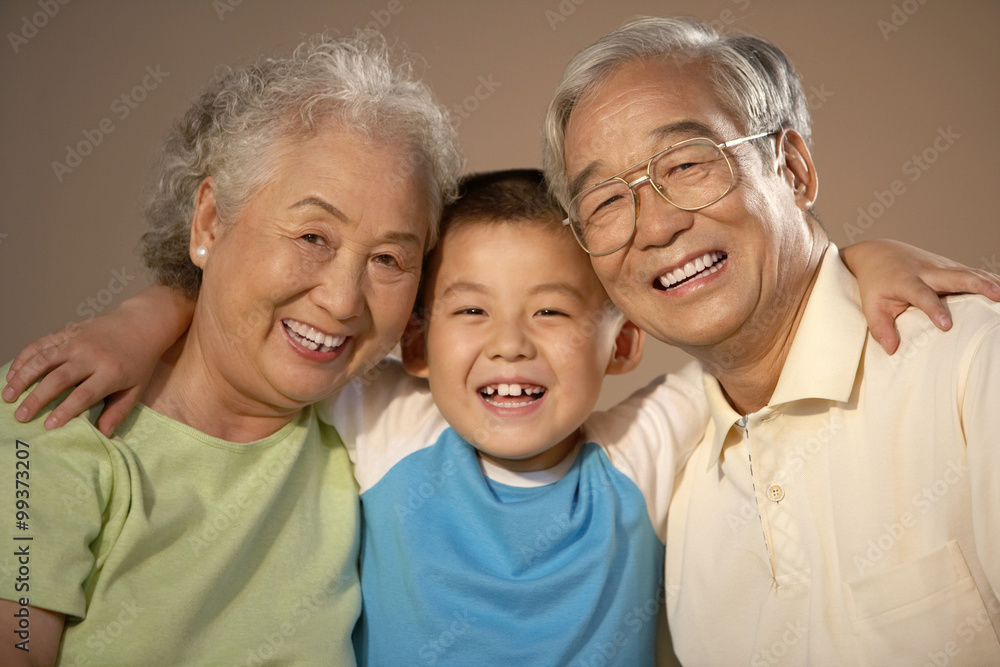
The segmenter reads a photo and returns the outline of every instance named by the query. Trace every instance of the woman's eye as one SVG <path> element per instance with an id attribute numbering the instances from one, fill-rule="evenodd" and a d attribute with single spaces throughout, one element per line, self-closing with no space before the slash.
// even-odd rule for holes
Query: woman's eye
<path id="1" fill-rule="evenodd" d="M 309 233 L 301 236 L 301 239 L 305 241 L 306 243 L 314 245 L 319 245 L 325 243 L 325 239 L 321 236 L 317 234 Z"/>

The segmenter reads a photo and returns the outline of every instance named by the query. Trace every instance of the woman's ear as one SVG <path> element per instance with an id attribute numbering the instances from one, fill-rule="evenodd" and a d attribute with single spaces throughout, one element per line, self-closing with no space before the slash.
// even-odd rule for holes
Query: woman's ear
<path id="1" fill-rule="evenodd" d="M 645 332 L 627 318 L 622 324 L 615 341 L 615 348 L 606 370 L 606 374 L 624 374 L 634 369 L 641 361 L 643 351 Z"/>
<path id="2" fill-rule="evenodd" d="M 192 218 L 189 248 L 189 255 L 193 263 L 203 270 L 209 254 L 222 229 L 222 225 L 218 215 L 214 187 L 214 181 L 212 177 L 207 177 L 200 184 L 197 192 L 195 208 Z"/>
<path id="3" fill-rule="evenodd" d="M 404 368 L 409 374 L 416 377 L 427 378 L 428 374 L 426 347 L 426 320 L 415 313 L 410 316 L 400 343 L 402 360 Z"/>
<path id="4" fill-rule="evenodd" d="M 798 207 L 804 211 L 810 210 L 815 203 L 818 192 L 818 180 L 811 154 L 805 141 L 799 133 L 791 128 L 783 131 L 778 135 L 777 148 L 777 157 L 778 173 L 786 182 L 792 190 Z"/>

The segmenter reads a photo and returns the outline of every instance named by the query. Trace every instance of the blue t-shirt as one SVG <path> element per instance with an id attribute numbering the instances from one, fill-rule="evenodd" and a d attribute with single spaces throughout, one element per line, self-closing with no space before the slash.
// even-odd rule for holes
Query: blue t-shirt
<path id="1" fill-rule="evenodd" d="M 692 371 L 649 388 L 609 413 L 596 414 L 586 425 L 587 440 L 554 470 L 523 474 L 500 470 L 480 460 L 474 448 L 449 427 L 434 406 L 426 386 L 391 366 L 373 383 L 354 383 L 324 409 L 355 457 L 364 520 L 361 557 L 363 613 L 354 637 L 360 665 L 646 665 L 654 662 L 657 617 L 662 599 L 665 517 L 674 475 L 702 433 L 707 415 L 698 375 Z"/>

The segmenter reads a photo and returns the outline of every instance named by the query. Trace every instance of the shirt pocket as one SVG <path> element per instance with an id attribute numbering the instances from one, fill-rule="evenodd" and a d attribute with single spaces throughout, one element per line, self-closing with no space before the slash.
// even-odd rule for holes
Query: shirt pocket
<path id="1" fill-rule="evenodd" d="M 929 554 L 844 586 L 862 663 L 866 665 L 1000 665 L 1000 646 L 988 613 L 957 542 L 951 540 Z"/>

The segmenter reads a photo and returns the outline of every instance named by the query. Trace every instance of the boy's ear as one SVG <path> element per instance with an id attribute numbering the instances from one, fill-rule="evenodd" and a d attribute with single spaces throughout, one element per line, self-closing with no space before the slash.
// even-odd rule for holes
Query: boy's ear
<path id="1" fill-rule="evenodd" d="M 777 147 L 777 158 L 778 172 L 793 191 L 797 205 L 802 211 L 809 211 L 815 203 L 818 192 L 818 179 L 808 146 L 802 136 L 796 131 L 792 129 L 782 130 L 778 136 Z"/>
<path id="2" fill-rule="evenodd" d="M 426 347 L 426 323 L 425 319 L 416 314 L 411 314 L 400 343 L 402 360 L 404 368 L 409 374 L 416 377 L 427 378 L 428 374 Z"/>
<path id="3" fill-rule="evenodd" d="M 615 341 L 615 348 L 607 368 L 606 373 L 611 375 L 627 373 L 635 368 L 641 361 L 645 335 L 644 331 L 631 321 L 626 319 L 623 323 Z"/>
<path id="4" fill-rule="evenodd" d="M 207 177 L 200 184 L 197 192 L 195 209 L 192 217 L 189 248 L 189 255 L 192 262 L 200 268 L 204 269 L 208 255 L 222 231 L 222 224 L 218 216 L 214 188 L 214 181 L 212 177 Z"/>

